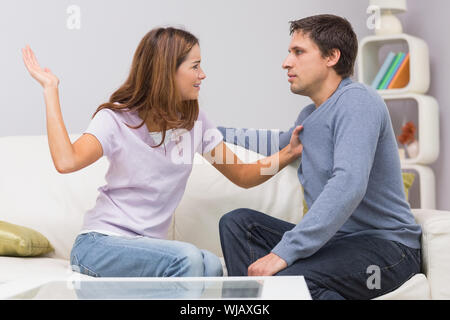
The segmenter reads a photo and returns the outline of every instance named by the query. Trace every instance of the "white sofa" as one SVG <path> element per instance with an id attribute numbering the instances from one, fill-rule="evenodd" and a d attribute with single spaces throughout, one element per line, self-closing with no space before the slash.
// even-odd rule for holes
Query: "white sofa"
<path id="1" fill-rule="evenodd" d="M 17 136 L 0 138 L 0 220 L 32 228 L 46 236 L 54 247 L 56 251 L 44 257 L 23 258 L 11 257 L 0 257 L 0 291 L 2 283 L 20 279 L 68 278 L 74 275 L 69 266 L 69 254 L 75 238 L 81 227 L 83 214 L 94 205 L 97 195 L 97 188 L 105 183 L 104 177 L 109 162 L 105 157 L 83 170 L 70 174 L 59 174 L 52 164 L 46 136 Z M 264 184 L 251 189 L 242 189 L 231 183 L 197 154 L 196 161 L 184 197 L 175 212 L 172 226 L 169 232 L 168 238 L 189 242 L 222 256 L 218 230 L 218 222 L 222 214 L 237 208 L 246 207 L 261 211 L 297 224 L 302 216 L 302 193 L 296 174 L 296 164 L 292 164 Z M 379 298 L 382 299 L 450 299 L 450 212 L 418 209 L 413 209 L 415 217 L 423 229 L 422 245 L 423 253 L 423 274 L 416 275 L 396 290 Z M 260 156 L 244 149 L 230 145 L 243 161 L 254 161 Z M 80 135 L 71 135 L 73 142 Z"/>

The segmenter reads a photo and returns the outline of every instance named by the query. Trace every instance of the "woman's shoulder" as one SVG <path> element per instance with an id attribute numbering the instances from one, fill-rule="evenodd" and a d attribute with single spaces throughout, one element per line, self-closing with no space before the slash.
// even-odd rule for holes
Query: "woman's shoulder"
<path id="1" fill-rule="evenodd" d="M 131 111 L 128 109 L 117 109 L 107 108 L 103 108 L 96 112 L 95 117 L 98 116 L 113 119 L 117 121 L 118 120 L 127 120 L 131 118 L 134 118 L 137 114 L 137 112 Z"/>

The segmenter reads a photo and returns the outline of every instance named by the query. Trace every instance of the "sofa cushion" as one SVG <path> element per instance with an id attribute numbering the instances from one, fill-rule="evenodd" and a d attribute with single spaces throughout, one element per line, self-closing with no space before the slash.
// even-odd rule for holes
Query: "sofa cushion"
<path id="1" fill-rule="evenodd" d="M 98 193 L 97 189 L 106 183 L 104 177 L 109 163 L 105 157 L 84 169 L 70 174 L 59 174 L 54 167 L 49 150 L 47 136 L 17 136 L 0 138 L 0 148 L 2 152 L 0 159 L 0 192 L 1 198 L 0 215 L 1 219 L 6 221 L 33 229 L 41 233 L 51 242 L 56 251 L 48 256 L 69 259 L 70 251 L 77 234 L 81 229 L 83 217 L 86 211 L 94 206 Z M 73 142 L 81 135 L 70 135 L 71 141 Z"/>
<path id="2" fill-rule="evenodd" d="M 32 229 L 2 221 L 0 221 L 0 256 L 39 256 L 54 251 L 54 249 L 48 240 L 40 233 Z"/>
<path id="3" fill-rule="evenodd" d="M 5 282 L 27 278 L 32 278 L 36 279 L 41 278 L 66 278 L 72 275 L 68 260 L 45 257 L 0 257 L 0 282 Z"/>
<path id="4" fill-rule="evenodd" d="M 431 290 L 431 295 L 432 299 L 441 299 L 446 300 L 450 299 L 450 252 L 449 248 L 450 240 L 450 212 L 446 211 L 431 210 L 425 209 L 413 209 L 412 211 L 416 220 L 422 227 L 422 268 L 429 282 Z"/>
<path id="5" fill-rule="evenodd" d="M 429 283 L 425 275 L 423 274 L 416 274 L 397 289 L 393 291 L 381 296 L 374 299 L 375 300 L 427 300 L 431 299 Z"/>

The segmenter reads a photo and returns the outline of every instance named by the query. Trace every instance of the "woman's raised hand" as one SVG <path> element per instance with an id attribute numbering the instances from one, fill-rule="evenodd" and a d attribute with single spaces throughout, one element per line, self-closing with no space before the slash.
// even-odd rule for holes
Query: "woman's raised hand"
<path id="1" fill-rule="evenodd" d="M 44 88 L 54 87 L 58 87 L 59 83 L 59 79 L 47 68 L 42 69 L 39 64 L 34 54 L 29 45 L 22 49 L 22 54 L 23 60 L 27 69 L 32 77 L 38 81 Z"/>

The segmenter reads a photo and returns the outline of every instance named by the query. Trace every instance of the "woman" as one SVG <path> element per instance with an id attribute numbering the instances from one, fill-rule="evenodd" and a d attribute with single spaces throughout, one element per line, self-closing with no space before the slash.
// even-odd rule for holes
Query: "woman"
<path id="1" fill-rule="evenodd" d="M 157 28 L 145 35 L 135 53 L 128 79 L 110 98 L 109 102 L 100 105 L 83 135 L 72 144 L 66 131 L 60 108 L 58 92 L 59 79 L 47 68 L 41 69 L 29 45 L 23 49 L 23 60 L 31 75 L 43 86 L 46 105 L 48 141 L 53 162 L 59 173 L 69 173 L 79 170 L 93 163 L 105 155 L 111 164 L 105 177 L 107 184 L 100 188 L 96 204 L 85 216 L 82 230 L 76 239 L 71 254 L 71 265 L 74 270 L 88 275 L 106 277 L 222 276 L 222 269 L 219 258 L 205 250 L 200 250 L 191 244 L 165 239 L 175 209 L 181 200 L 190 173 L 195 152 L 202 154 L 210 163 L 235 184 L 248 189 L 269 179 L 273 175 L 263 175 L 259 172 L 276 161 L 280 170 L 301 155 L 302 147 L 297 137 L 301 127 L 297 128 L 292 135 L 291 143 L 277 154 L 252 164 L 243 164 L 224 144 L 220 133 L 199 108 L 197 101 L 201 82 L 206 77 L 200 66 L 201 59 L 198 39 L 187 31 L 173 28 Z"/>

